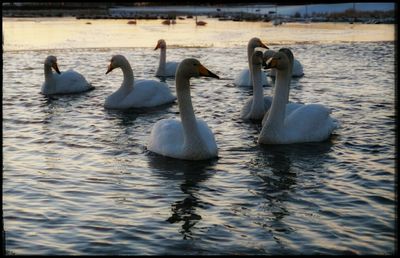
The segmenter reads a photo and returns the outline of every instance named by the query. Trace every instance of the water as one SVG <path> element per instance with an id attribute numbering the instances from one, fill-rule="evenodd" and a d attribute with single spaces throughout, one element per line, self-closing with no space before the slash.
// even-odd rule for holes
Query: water
<path id="1" fill-rule="evenodd" d="M 131 63 L 136 78 L 154 78 L 158 61 L 158 52 L 151 47 L 111 48 L 93 48 L 9 51 L 3 52 L 3 212 L 6 235 L 6 250 L 12 254 L 119 255 L 213 254 L 395 254 L 395 173 L 394 42 L 363 42 L 357 43 L 301 44 L 279 45 L 272 48 L 290 47 L 304 66 L 305 76 L 291 82 L 290 100 L 306 103 L 321 103 L 332 108 L 334 117 L 340 122 L 340 126 L 326 142 L 275 146 L 260 146 L 255 142 L 261 128 L 256 124 L 243 122 L 239 117 L 240 110 L 252 90 L 233 86 L 233 78 L 247 64 L 244 46 L 216 47 L 178 47 L 168 49 L 167 58 L 176 61 L 188 56 L 197 58 L 210 70 L 220 76 L 221 80 L 205 78 L 192 79 L 192 99 L 197 117 L 206 121 L 214 133 L 219 149 L 219 159 L 201 162 L 182 161 L 161 157 L 146 150 L 147 141 L 153 124 L 163 118 L 179 117 L 177 104 L 141 113 L 105 110 L 103 106 L 105 98 L 120 86 L 123 73 L 118 69 L 105 75 L 112 54 L 124 54 Z M 43 80 L 43 62 L 48 54 L 57 55 L 60 71 L 73 68 L 82 73 L 95 86 L 96 90 L 83 94 L 48 98 L 38 93 Z M 166 80 L 175 94 L 175 80 Z M 264 94 L 272 94 L 274 87 L 264 87 Z"/>

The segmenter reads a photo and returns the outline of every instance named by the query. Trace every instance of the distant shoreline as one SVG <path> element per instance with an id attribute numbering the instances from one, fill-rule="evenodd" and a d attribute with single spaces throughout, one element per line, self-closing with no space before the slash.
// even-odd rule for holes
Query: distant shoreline
<path id="1" fill-rule="evenodd" d="M 96 8 L 92 7 L 70 7 L 54 6 L 50 8 L 42 6 L 36 6 L 12 7 L 3 5 L 2 16 L 8 18 L 35 18 L 58 17 L 73 17 L 77 19 L 165 19 L 175 20 L 191 18 L 196 15 L 203 16 L 210 18 L 217 18 L 221 21 L 233 20 L 234 21 L 260 21 L 269 22 L 273 20 L 277 20 L 285 22 L 337 22 L 379 24 L 395 24 L 394 11 L 392 16 L 390 12 L 383 14 L 379 10 L 377 14 L 363 15 L 358 12 L 359 17 L 350 15 L 349 17 L 348 11 L 332 16 L 322 16 L 316 13 L 306 16 L 297 14 L 293 15 L 278 15 L 273 12 L 266 13 L 242 11 L 238 9 L 222 10 L 219 8 L 214 8 L 207 11 L 203 10 L 195 9 L 195 7 L 183 9 L 175 9 L 168 6 L 166 8 L 154 7 L 112 7 L 104 5 Z"/>

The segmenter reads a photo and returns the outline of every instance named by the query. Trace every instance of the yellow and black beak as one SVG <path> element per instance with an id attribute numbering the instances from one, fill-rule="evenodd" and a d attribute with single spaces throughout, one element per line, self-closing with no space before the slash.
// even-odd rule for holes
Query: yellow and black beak
<path id="1" fill-rule="evenodd" d="M 107 70 L 105 74 L 107 74 L 113 70 L 115 67 L 111 64 L 113 63 L 110 63 Z"/>
<path id="2" fill-rule="evenodd" d="M 267 69 L 276 68 L 277 64 L 277 59 L 272 57 L 273 58 L 269 58 L 266 62 L 265 64 L 263 61 L 264 68 Z"/>
<path id="3" fill-rule="evenodd" d="M 220 79 L 219 76 L 218 76 L 210 71 L 202 65 L 200 65 L 199 68 L 199 75 L 202 76 L 206 77 L 210 77 L 218 79 Z"/>
<path id="4" fill-rule="evenodd" d="M 58 74 L 62 74 L 61 73 L 59 70 L 58 66 L 56 62 L 55 61 L 52 65 L 52 67 Z"/>

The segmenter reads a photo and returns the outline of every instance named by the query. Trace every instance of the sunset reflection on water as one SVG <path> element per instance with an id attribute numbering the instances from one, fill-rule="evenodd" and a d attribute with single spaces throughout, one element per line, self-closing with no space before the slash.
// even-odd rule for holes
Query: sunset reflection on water
<path id="1" fill-rule="evenodd" d="M 337 23 L 288 23 L 278 26 L 273 26 L 271 22 L 249 22 L 219 21 L 213 18 L 199 17 L 199 19 L 207 22 L 207 26 L 196 26 L 194 19 L 177 20 L 174 25 L 163 25 L 161 20 L 138 20 L 136 25 L 127 24 L 129 20 L 93 20 L 69 18 L 3 18 L 3 28 L 5 41 L 4 50 L 31 50 L 77 48 L 105 48 L 128 47 L 154 47 L 158 39 L 162 38 L 166 40 L 169 47 L 230 47 L 246 45 L 249 39 L 255 36 L 259 37 L 268 44 L 328 43 L 371 41 L 393 41 L 395 37 L 393 24 L 359 24 Z"/>

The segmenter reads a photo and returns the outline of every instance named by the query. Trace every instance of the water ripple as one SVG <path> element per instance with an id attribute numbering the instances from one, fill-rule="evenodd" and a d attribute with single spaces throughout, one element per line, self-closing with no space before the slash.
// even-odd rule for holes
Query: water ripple
<path id="1" fill-rule="evenodd" d="M 64 254 L 68 255 L 141 254 L 153 255 L 246 254 L 286 255 L 291 254 L 358 254 L 393 254 L 395 250 L 395 172 L 394 51 L 394 43 L 317 44 L 302 44 L 288 45 L 304 66 L 305 76 L 291 82 L 290 100 L 305 103 L 321 103 L 332 108 L 334 117 L 340 122 L 340 127 L 329 140 L 319 143 L 295 144 L 280 146 L 258 146 L 257 139 L 261 126 L 241 121 L 239 114 L 244 101 L 251 95 L 251 89 L 234 87 L 233 78 L 246 64 L 246 54 L 242 47 L 211 48 L 168 48 L 170 59 L 178 60 L 188 55 L 199 58 L 209 69 L 221 76 L 223 80 L 193 78 L 192 97 L 196 115 L 206 121 L 214 132 L 219 148 L 219 158 L 204 162 L 183 161 L 162 157 L 146 150 L 147 141 L 153 124 L 163 118 L 178 118 L 179 112 L 177 103 L 154 110 L 109 111 L 103 108 L 104 99 L 122 83 L 122 73 L 117 71 L 110 76 L 104 75 L 110 57 L 117 52 L 126 55 L 131 63 L 136 78 L 147 78 L 154 73 L 159 54 L 148 48 L 51 50 L 63 63 L 63 67 L 73 66 L 87 76 L 97 89 L 86 94 L 48 98 L 38 94 L 43 78 L 43 60 L 49 51 L 17 51 L 4 53 L 3 88 L 3 207 L 7 252 L 18 255 L 32 254 L 39 255 Z M 265 95 L 274 93 L 274 85 L 264 88 Z M 175 81 L 168 78 L 167 82 L 175 94 Z"/>

